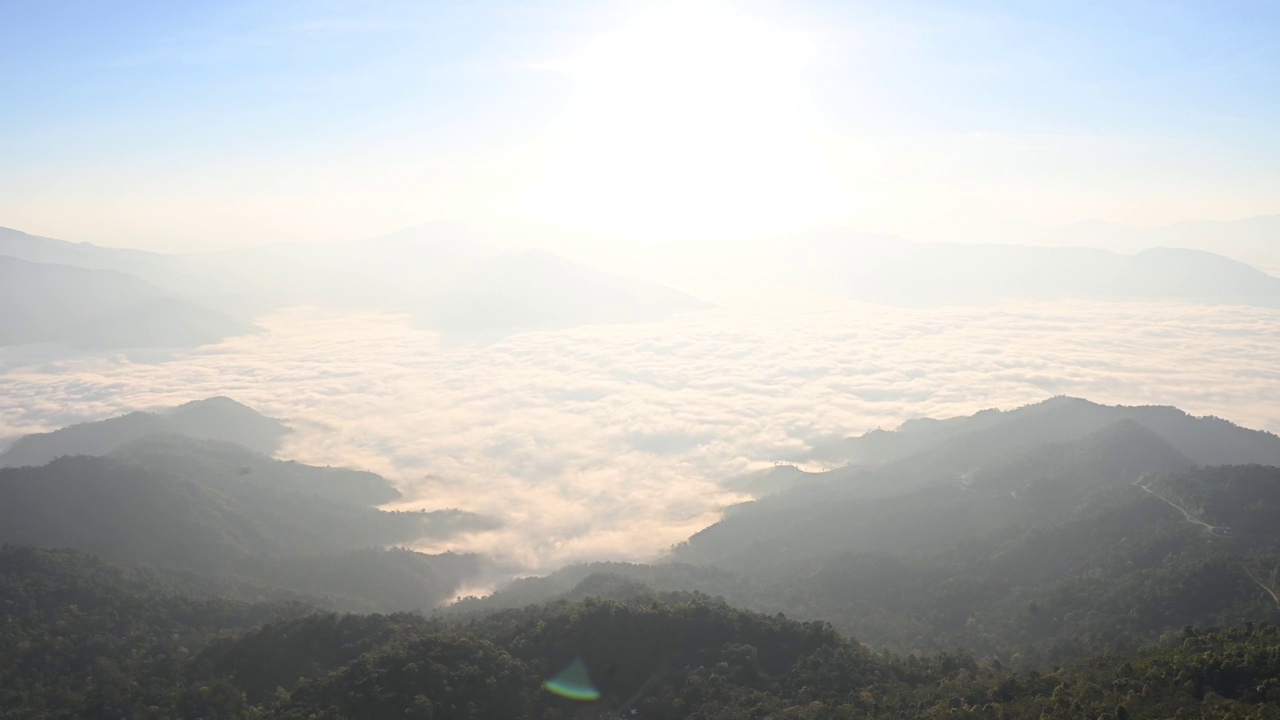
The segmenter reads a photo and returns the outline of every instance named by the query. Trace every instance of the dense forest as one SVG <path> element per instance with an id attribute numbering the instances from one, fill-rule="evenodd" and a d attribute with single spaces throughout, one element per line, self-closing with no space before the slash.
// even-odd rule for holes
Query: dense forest
<path id="1" fill-rule="evenodd" d="M 336 615 L 293 600 L 258 603 L 191 596 L 180 585 L 150 573 L 115 567 L 77 552 L 8 547 L 0 551 L 0 599 L 6 610 L 0 630 L 0 718 L 283 718 L 541 718 L 608 717 L 688 718 L 1037 717 L 1280 717 L 1280 626 L 1250 622 L 1223 631 L 1186 627 L 1141 652 L 1097 656 L 1063 666 L 1020 672 L 964 652 L 900 656 L 874 650 L 836 633 L 828 623 L 795 621 L 741 610 L 702 595 L 663 594 L 622 602 L 595 597 L 450 620 L 413 615 Z M 582 662 L 597 697 L 589 703 L 550 693 L 543 685 L 575 660 Z"/>

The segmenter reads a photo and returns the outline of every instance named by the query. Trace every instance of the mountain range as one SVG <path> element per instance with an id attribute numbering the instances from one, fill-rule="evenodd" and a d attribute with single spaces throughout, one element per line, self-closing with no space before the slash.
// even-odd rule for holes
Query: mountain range
<path id="1" fill-rule="evenodd" d="M 1244 428 L 1221 418 L 1192 416 L 1176 408 L 1165 406 L 1106 406 L 1076 398 L 1060 396 L 1042 402 L 1003 412 L 997 409 L 984 410 L 971 416 L 945 419 L 922 418 L 907 421 L 894 431 L 875 430 L 862 435 L 815 447 L 798 458 L 801 462 L 815 461 L 838 465 L 846 464 L 865 465 L 898 460 L 925 450 L 972 447 L 976 438 L 984 448 L 997 443 L 1008 447 L 1027 446 L 1053 441 L 1075 440 L 1117 421 L 1130 420 L 1157 434 L 1186 454 L 1194 462 L 1201 465 L 1250 464 L 1280 465 L 1280 435 Z"/>
<path id="2" fill-rule="evenodd" d="M 1280 594 L 1280 468 L 1273 464 L 1277 436 L 1165 407 L 1107 406 L 1064 396 L 1010 411 L 988 410 L 963 418 L 921 419 L 813 451 L 849 463 L 822 473 L 776 470 L 757 479 L 759 499 L 737 507 L 653 564 L 593 562 L 511 582 L 493 595 L 439 607 L 484 570 L 485 558 L 450 553 L 427 555 L 395 546 L 494 526 L 462 510 L 391 514 L 373 507 L 397 496 L 392 484 L 372 473 L 302 465 L 266 456 L 287 426 L 223 397 L 74 427 L 16 443 L 35 463 L 0 469 L 0 718 L 164 717 L 303 718 L 596 717 L 851 719 L 865 717 L 1273 717 L 1280 713 Z M 254 449 L 229 438 L 228 425 L 263 432 Z"/>
<path id="3" fill-rule="evenodd" d="M 1217 253 L 1252 265 L 1273 274 L 1280 273 L 1280 215 L 1261 215 L 1234 221 L 1194 221 L 1143 229 L 1102 221 L 1085 221 L 1061 227 L 1051 228 L 1024 225 L 988 228 L 983 232 L 998 241 L 1015 243 L 1084 246 L 1103 248 L 1119 252 L 1133 252 L 1152 247 L 1184 248 Z"/>
<path id="4" fill-rule="evenodd" d="M 519 332 L 586 324 L 657 320 L 707 305 L 678 290 L 600 271 L 538 249 L 502 246 L 470 228 L 436 223 L 365 241 L 270 246 L 200 255 L 169 255 L 67 242 L 0 228 L 0 300 L 0 347 L 37 343 L 93 349 L 150 348 L 187 348 L 254 331 L 251 320 L 276 308 L 304 305 L 339 311 L 381 311 L 411 314 L 420 327 L 439 331 L 451 340 L 488 341 Z"/>
<path id="5" fill-rule="evenodd" d="M 94 349 L 190 347 L 253 331 L 252 320 L 273 309 L 303 304 L 338 311 L 385 311 L 411 314 L 418 326 L 443 333 L 447 340 L 488 342 L 518 332 L 588 324 L 651 321 L 707 306 L 695 296 L 716 296 L 725 292 L 834 294 L 874 303 L 917 307 L 1059 300 L 1170 302 L 1280 307 L 1280 280 L 1240 261 L 1205 250 L 1214 245 L 1171 235 L 1166 248 L 1154 234 L 1150 243 L 1097 242 L 1105 247 L 1051 247 L 1039 245 L 928 243 L 836 229 L 768 240 L 712 243 L 683 242 L 614 250 L 610 273 L 530 245 L 439 221 L 368 240 L 309 244 L 282 244 L 197 255 L 169 255 L 67 242 L 0 228 L 0 276 L 6 279 L 1 297 L 0 347 L 36 343 Z M 1242 243 L 1256 250 L 1269 248 L 1262 235 Z"/>
<path id="6" fill-rule="evenodd" d="M 187 347 L 210 343 L 257 330 L 248 319 L 203 306 L 126 273 L 58 264 L 38 263 L 0 255 L 0 334 L 0 347 L 32 344 L 67 345 L 77 349 L 110 349 L 134 347 Z"/>
<path id="7" fill-rule="evenodd" d="M 893 236 L 830 228 L 819 231 L 740 242 L 672 243 L 636 248 L 627 254 L 625 262 L 638 273 L 707 297 L 740 296 L 744 288 L 753 293 L 787 291 L 839 296 L 880 304 L 908 307 L 988 304 L 1019 301 L 1175 302 L 1280 307 L 1280 280 L 1243 262 L 1207 250 L 1146 245 L 1121 251 L 1104 247 L 1000 243 L 921 242 Z"/>

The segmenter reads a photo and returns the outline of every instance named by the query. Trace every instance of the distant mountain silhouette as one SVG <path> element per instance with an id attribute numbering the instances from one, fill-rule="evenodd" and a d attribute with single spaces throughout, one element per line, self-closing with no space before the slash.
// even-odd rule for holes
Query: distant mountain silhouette
<path id="1" fill-rule="evenodd" d="M 704 303 L 684 293 L 657 285 L 598 271 L 538 249 L 507 253 L 479 262 L 448 282 L 443 292 L 424 298 L 417 315 L 425 326 L 455 335 L 498 334 L 523 330 L 569 327 L 582 324 L 655 321 L 680 312 L 706 307 Z"/>
<path id="2" fill-rule="evenodd" d="M 215 342 L 228 337 L 254 331 L 253 325 L 224 313 L 196 305 L 133 276 L 111 270 L 101 270 L 33 262 L 0 255 L 0 346 L 38 343 L 67 345 L 78 348 L 182 348 Z"/>
<path id="3" fill-rule="evenodd" d="M 676 290 L 631 278 L 605 273 L 537 248 L 512 250 L 479 230 L 451 223 L 435 222 L 367 240 L 312 244 L 274 245 L 202 256 L 223 271 L 275 292 L 278 302 L 310 304 L 344 310 L 388 310 L 412 313 L 421 327 L 442 331 L 454 339 L 487 340 L 526 330 L 561 328 L 587 323 L 605 323 L 655 320 L 705 305 L 700 301 Z"/>
<path id="4" fill-rule="evenodd" d="M 862 300 L 908 306 L 978 304 L 1018 300 L 1175 301 L 1207 304 L 1233 304 L 1280 307 L 1280 280 L 1240 262 L 1199 250 L 1155 248 L 1128 255 L 1093 248 L 937 243 L 891 242 L 876 238 L 838 235 L 817 240 L 826 266 L 812 268 L 814 286 L 840 292 Z"/>
<path id="5" fill-rule="evenodd" d="M 161 412 L 134 412 L 105 420 L 78 424 L 50 432 L 27 435 L 13 442 L 0 457 L 0 466 L 42 465 L 56 458 L 69 455 L 105 455 L 125 445 L 154 434 L 177 434 L 199 439 L 233 443 L 263 454 L 274 453 L 282 437 L 291 430 L 281 421 L 263 416 L 252 409 L 224 396 L 190 402 Z"/>
<path id="6" fill-rule="evenodd" d="M 1147 229 L 1142 229 L 1101 221 L 1087 221 L 1056 228 L 1030 227 L 994 229 L 994 233 L 1007 241 L 1042 244 L 1088 246 L 1122 252 L 1134 252 L 1157 247 L 1176 248 L 1211 252 L 1250 264 L 1272 274 L 1280 274 L 1280 215 L 1262 215 L 1234 221 L 1193 221 Z"/>
<path id="7" fill-rule="evenodd" d="M 168 293 L 189 298 L 218 298 L 224 300 L 245 292 L 245 288 L 233 279 L 224 275 L 209 265 L 183 256 L 96 245 L 85 242 L 74 242 L 33 235 L 9 228 L 0 227 L 0 255 L 38 263 L 71 266 L 80 268 L 112 271 L 133 276 Z"/>
<path id="8" fill-rule="evenodd" d="M 502 246 L 477 229 L 452 223 L 432 222 L 374 238 L 322 243 L 282 243 L 204 254 L 191 258 L 263 291 L 274 305 L 304 304 L 341 310 L 406 309 L 410 301 L 441 287 L 457 274 L 503 251 Z"/>
<path id="9" fill-rule="evenodd" d="M 93 309 L 97 317 L 80 323 L 46 322 L 44 314 L 60 306 L 54 302 L 39 313 L 21 302 L 35 295 L 15 293 L 9 305 L 31 315 L 31 321 L 0 324 L 0 342 L 22 330 L 24 343 L 38 341 L 31 329 L 60 328 L 64 341 L 91 348 L 170 344 L 188 346 L 247 331 L 243 319 L 281 307 L 305 305 L 341 311 L 386 311 L 412 314 L 417 324 L 457 340 L 493 340 L 515 332 L 598 323 L 650 321 L 705 306 L 695 295 L 818 292 L 883 304 L 917 307 L 1060 300 L 1172 302 L 1280 307 L 1280 280 L 1238 261 L 1200 249 L 1156 247 L 1126 255 L 1103 248 L 996 244 L 928 243 L 834 228 L 797 236 L 738 242 L 663 244 L 621 251 L 629 257 L 622 274 L 604 272 L 510 239 L 497 239 L 469 226 L 435 222 L 367 240 L 273 245 L 193 256 L 171 256 L 59 241 L 0 230 L 0 250 L 25 260 L 128 273 L 142 281 L 146 296 Z"/>
<path id="10" fill-rule="evenodd" d="M 899 237 L 833 228 L 797 235 L 742 242 L 671 243 L 631 250 L 634 266 L 647 268 L 649 276 L 699 295 L 733 294 L 749 287 L 784 295 L 788 290 L 832 294 L 880 304 L 910 307 L 987 304 L 1023 300 L 1053 301 L 1069 299 L 1112 302 L 1140 301 L 1280 307 L 1280 280 L 1240 261 L 1202 250 L 1179 248 L 1137 248 L 1128 254 L 1104 248 L 946 242 L 918 242 Z"/>
<path id="11" fill-rule="evenodd" d="M 91 279 L 97 271 L 129 288 L 118 293 L 96 293 L 112 302 L 93 310 L 92 322 L 52 323 L 46 316 L 57 304 L 36 315 L 30 297 L 56 295 L 64 283 L 55 276 L 45 282 L 55 289 L 31 288 L 8 304 L 32 316 L 12 329 L 57 327 L 78 346 L 92 348 L 146 347 L 166 343 L 190 346 L 249 331 L 242 319 L 283 307 L 303 305 L 339 311 L 383 311 L 412 313 L 420 326 L 444 332 L 456 340 L 489 340 L 520 331 L 569 327 L 586 323 L 610 323 L 658 320 L 705 304 L 672 288 L 589 268 L 540 249 L 510 250 L 516 243 L 496 240 L 478 229 L 437 221 L 372 239 L 336 242 L 280 244 L 187 256 L 166 255 L 54 240 L 0 228 L 0 256 L 8 250 L 16 262 L 57 263 Z M 68 318 L 84 318 L 86 310 L 72 310 Z M 0 324 L 0 344 L 5 343 L 5 325 Z M 21 341 L 42 341 L 42 335 Z"/>

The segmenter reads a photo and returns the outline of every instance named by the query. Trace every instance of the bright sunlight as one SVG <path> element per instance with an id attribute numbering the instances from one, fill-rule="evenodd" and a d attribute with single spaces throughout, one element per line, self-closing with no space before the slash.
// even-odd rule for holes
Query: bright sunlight
<path id="1" fill-rule="evenodd" d="M 841 194 L 829 177 L 820 116 L 808 96 L 803 72 L 817 54 L 812 36 L 738 14 L 718 4 L 669 4 L 637 8 L 626 27 L 599 37 L 569 58 L 545 65 L 573 77 L 578 92 L 562 126 L 558 147 L 540 180 L 524 198 L 525 207 L 550 221 L 588 231 L 647 239 L 726 237 L 788 229 L 824 221 L 840 212 Z"/>

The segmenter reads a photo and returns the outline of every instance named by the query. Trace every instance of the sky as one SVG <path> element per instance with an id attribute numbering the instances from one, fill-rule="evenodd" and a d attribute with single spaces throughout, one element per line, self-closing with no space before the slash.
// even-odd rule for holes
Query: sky
<path id="1" fill-rule="evenodd" d="M 1231 220 L 1280 211 L 1280 4 L 1267 0 L 1141 1 L 905 0 L 901 2 L 575 2 L 131 2 L 19 1 L 0 4 L 0 225 L 66 239 L 177 252 L 371 237 L 438 218 L 523 233 L 621 243 L 734 238 L 836 225 L 912 236 L 983 223 L 1016 222 L 1057 225 L 1096 219 L 1145 227 L 1195 220 Z"/>

